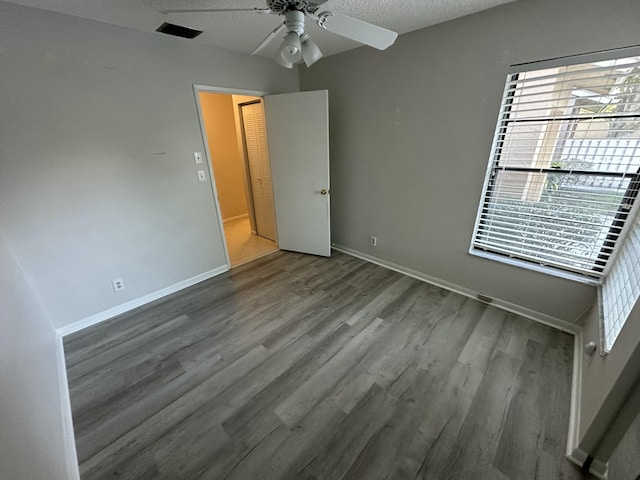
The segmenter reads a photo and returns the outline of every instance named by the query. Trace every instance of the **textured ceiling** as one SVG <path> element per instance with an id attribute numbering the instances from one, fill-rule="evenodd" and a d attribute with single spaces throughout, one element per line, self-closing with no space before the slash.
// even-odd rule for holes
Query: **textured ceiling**
<path id="1" fill-rule="evenodd" d="M 182 14 L 164 15 L 159 10 L 198 8 L 239 8 L 266 7 L 264 0 L 5 0 L 12 3 L 44 9 L 148 32 L 152 32 L 165 21 L 204 31 L 204 33 L 193 41 L 246 53 L 250 53 L 282 20 L 275 15 L 241 12 Z M 321 11 L 329 10 L 351 16 L 395 31 L 401 34 L 514 1 L 510 0 L 330 0 L 321 6 Z M 306 29 L 326 56 L 355 48 L 359 44 L 322 30 L 309 20 Z M 266 56 L 273 55 L 277 47 L 277 42 L 261 53 Z"/>

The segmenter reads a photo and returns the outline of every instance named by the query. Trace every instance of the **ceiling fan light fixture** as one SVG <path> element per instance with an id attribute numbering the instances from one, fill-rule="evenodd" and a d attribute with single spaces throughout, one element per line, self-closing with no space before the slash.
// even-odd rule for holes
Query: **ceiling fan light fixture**
<path id="1" fill-rule="evenodd" d="M 280 48 L 280 55 L 285 62 L 294 63 L 298 63 L 302 58 L 302 47 L 299 35 L 295 32 L 291 31 L 286 35 L 282 44 Z"/>
<path id="2" fill-rule="evenodd" d="M 276 62 L 280 65 L 286 68 L 290 68 L 289 69 L 293 68 L 293 63 L 286 60 L 281 56 L 283 55 L 278 54 L 275 59 Z"/>
<path id="3" fill-rule="evenodd" d="M 301 42 L 302 56 L 304 61 L 307 67 L 309 67 L 322 58 L 323 55 L 319 47 L 310 38 L 308 34 L 306 34 L 301 38 Z"/>
<path id="4" fill-rule="evenodd" d="M 329 0 L 266 0 L 266 8 L 224 8 L 159 10 L 165 14 L 193 13 L 242 12 L 272 13 L 281 17 L 281 24 L 272 30 L 250 55 L 256 55 L 260 53 L 285 31 L 286 35 L 278 48 L 276 62 L 288 68 L 292 68 L 294 64 L 304 63 L 309 67 L 320 59 L 323 55 L 321 51 L 305 32 L 305 20 L 311 20 L 316 21 L 319 27 L 329 32 L 357 42 L 380 50 L 384 50 L 392 45 L 399 34 L 395 32 L 356 18 L 330 11 L 319 11 L 321 6 Z"/>

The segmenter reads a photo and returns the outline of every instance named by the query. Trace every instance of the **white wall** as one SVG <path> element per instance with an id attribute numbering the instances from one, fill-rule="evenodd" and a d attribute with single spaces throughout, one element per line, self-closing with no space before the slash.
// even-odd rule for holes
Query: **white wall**
<path id="1" fill-rule="evenodd" d="M 54 327 L 61 327 L 222 266 L 226 263 L 220 229 L 216 221 L 210 183 L 197 183 L 193 151 L 204 151 L 192 85 L 199 84 L 274 92 L 298 91 L 297 73 L 282 68 L 270 60 L 243 55 L 157 34 L 150 34 L 0 2 L 0 204 L 7 213 L 1 225 Z M 126 289 L 114 295 L 110 281 L 123 277 Z"/>
<path id="2" fill-rule="evenodd" d="M 61 385 L 56 366 L 56 336 L 52 325 L 43 313 L 23 271 L 5 238 L 0 234 L 0 478 L 32 480 L 40 479 L 61 480 L 71 480 L 71 473 L 67 470 L 61 395 Z"/>
<path id="3" fill-rule="evenodd" d="M 431 276 L 565 320 L 574 321 L 592 304 L 596 291 L 591 287 L 468 255 L 473 228 L 508 66 L 514 64 L 625 46 L 640 43 L 637 20 L 640 16 L 640 3 L 634 0 L 526 0 L 510 4 L 398 37 L 396 44 L 382 53 L 366 47 L 323 59 L 308 70 L 300 69 L 302 90 L 329 89 L 330 109 L 332 189 L 332 230 L 335 243 L 417 270 Z M 378 247 L 368 245 L 369 236 L 377 235 Z"/>

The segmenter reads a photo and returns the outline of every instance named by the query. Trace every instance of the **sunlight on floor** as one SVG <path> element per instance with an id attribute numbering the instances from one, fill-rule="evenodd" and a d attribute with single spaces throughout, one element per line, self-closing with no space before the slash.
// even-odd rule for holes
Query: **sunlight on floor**
<path id="1" fill-rule="evenodd" d="M 276 243 L 263 237 L 251 233 L 250 221 L 248 217 L 234 220 L 224 224 L 225 235 L 232 267 L 242 264 L 278 249 Z"/>

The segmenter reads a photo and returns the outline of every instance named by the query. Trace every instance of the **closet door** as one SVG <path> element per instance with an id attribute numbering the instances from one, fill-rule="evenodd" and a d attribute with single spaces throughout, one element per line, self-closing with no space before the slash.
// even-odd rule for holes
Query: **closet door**
<path id="1" fill-rule="evenodd" d="M 241 110 L 245 147 L 249 168 L 250 184 L 255 216 L 257 234 L 276 242 L 276 226 L 272 179 L 263 105 L 260 101 L 241 105 Z"/>

